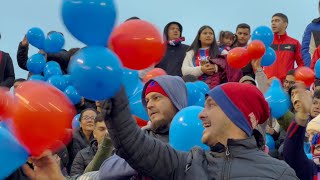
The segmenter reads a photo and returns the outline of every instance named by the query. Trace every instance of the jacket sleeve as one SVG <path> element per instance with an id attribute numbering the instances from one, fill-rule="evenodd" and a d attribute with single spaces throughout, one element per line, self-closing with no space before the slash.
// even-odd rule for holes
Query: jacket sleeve
<path id="1" fill-rule="evenodd" d="M 13 86 L 15 78 L 15 74 L 12 60 L 9 54 L 5 53 L 3 53 L 3 58 L 5 58 L 6 63 L 4 77 L 4 81 L 0 83 L 0 86 L 4 86 L 9 88 L 9 89 Z"/>
<path id="2" fill-rule="evenodd" d="M 295 59 L 298 66 L 298 67 L 306 65 L 304 63 L 303 57 L 302 59 L 301 49 L 301 45 L 297 40 L 297 48 L 295 52 Z M 310 65 L 310 60 L 309 63 L 308 68 Z"/>
<path id="3" fill-rule="evenodd" d="M 174 179 L 186 163 L 188 153 L 186 153 L 174 150 L 171 146 L 147 135 L 141 130 L 135 122 L 130 112 L 128 99 L 125 92 L 124 88 L 122 87 L 115 97 L 111 99 L 112 107 L 110 115 L 106 114 L 109 118 L 105 117 L 107 127 L 114 146 L 117 150 L 117 154 L 128 162 L 135 170 L 141 174 L 149 176 L 155 179 Z"/>
<path id="4" fill-rule="evenodd" d="M 70 56 L 68 51 L 63 50 L 57 53 L 47 53 L 47 57 L 48 61 L 55 61 L 60 64 L 62 70 L 66 71 L 67 70 L 70 59 Z"/>
<path id="5" fill-rule="evenodd" d="M 293 121 L 288 128 L 287 135 L 284 144 L 283 156 L 286 163 L 292 167 L 295 171 L 297 175 L 300 179 L 312 179 L 313 175 L 313 171 L 315 164 L 314 162 L 308 159 L 305 153 L 303 148 L 304 146 L 304 140 L 306 128 L 299 125 L 294 121 Z"/>
<path id="6" fill-rule="evenodd" d="M 195 67 L 193 63 L 193 55 L 194 55 L 193 51 L 188 51 L 186 54 L 186 55 L 183 61 L 182 68 L 182 72 L 183 76 L 188 75 L 192 75 L 198 77 L 202 75 L 203 73 L 201 69 L 201 66 L 199 66 Z"/>
<path id="7" fill-rule="evenodd" d="M 281 180 L 298 180 L 300 179 L 296 176 L 294 175 L 296 174 L 294 170 L 293 169 L 289 167 L 290 168 L 286 168 L 282 175 L 278 178 L 276 179 Z"/>
<path id="8" fill-rule="evenodd" d="M 113 148 L 112 144 L 111 139 L 106 136 L 105 136 L 102 143 L 99 146 L 98 150 L 95 155 L 91 162 L 89 163 L 84 172 L 84 173 L 94 171 L 98 171 L 101 165 L 105 160 L 111 156 L 113 149 Z"/>
<path id="9" fill-rule="evenodd" d="M 306 28 L 303 36 L 302 43 L 302 55 L 304 60 L 305 66 L 308 66 L 309 68 L 311 61 L 311 55 L 309 49 L 310 49 L 311 33 L 312 33 L 311 30 L 311 24 L 309 24 Z"/>
<path id="10" fill-rule="evenodd" d="M 320 57 L 320 46 L 318 46 L 314 53 L 312 57 L 312 59 L 311 63 L 310 68 L 314 70 L 315 66 L 315 65 L 317 61 Z"/>
<path id="11" fill-rule="evenodd" d="M 85 169 L 84 158 L 82 156 L 81 151 L 79 151 L 76 156 L 73 162 L 71 167 L 70 176 L 78 175 L 79 174 L 83 174 L 83 173 Z"/>
<path id="12" fill-rule="evenodd" d="M 18 65 L 21 69 L 28 71 L 26 64 L 27 64 L 28 56 L 28 50 L 29 46 L 28 45 L 24 46 L 23 46 L 21 42 L 20 43 L 18 49 L 17 55 L 17 59 Z"/>
<path id="13" fill-rule="evenodd" d="M 255 72 L 255 79 L 256 79 L 259 90 L 264 94 L 268 89 L 269 87 L 267 85 L 267 81 L 268 79 L 262 68 L 258 69 Z"/>

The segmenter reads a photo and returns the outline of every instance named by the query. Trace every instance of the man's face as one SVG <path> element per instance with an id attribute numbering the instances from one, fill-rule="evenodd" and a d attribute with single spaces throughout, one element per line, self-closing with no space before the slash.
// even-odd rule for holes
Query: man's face
<path id="1" fill-rule="evenodd" d="M 95 112 L 91 110 L 86 110 L 88 111 L 83 112 L 82 117 L 80 121 L 80 125 L 83 130 L 86 131 L 93 131 L 94 129 L 94 121 L 97 115 L 96 112 Z"/>
<path id="2" fill-rule="evenodd" d="M 159 128 L 169 126 L 173 118 L 177 112 L 176 108 L 174 106 L 169 98 L 165 96 L 160 93 L 154 92 L 149 92 L 145 98 L 146 104 L 147 102 L 147 107 L 148 115 L 150 119 L 152 127 L 153 130 L 157 130 Z"/>
<path id="3" fill-rule="evenodd" d="M 282 20 L 283 19 L 277 16 L 274 16 L 271 21 L 271 25 L 273 33 L 282 33 L 286 30 L 288 23 L 287 23 Z"/>
<path id="4" fill-rule="evenodd" d="M 103 138 L 107 132 L 107 128 L 105 122 L 98 122 L 94 124 L 96 125 L 95 126 L 94 129 L 93 134 L 95 138 L 98 142 L 98 144 L 101 144 L 103 139 Z"/>
<path id="5" fill-rule="evenodd" d="M 251 37 L 250 32 L 251 31 L 247 28 L 238 28 L 236 32 L 237 38 L 237 42 L 240 44 L 247 45 L 248 42 Z"/>
<path id="6" fill-rule="evenodd" d="M 314 118 L 320 114 L 320 99 L 316 98 L 313 98 L 312 104 L 311 106 L 311 110 L 310 114 L 312 118 Z"/>
<path id="7" fill-rule="evenodd" d="M 288 91 L 295 83 L 295 79 L 293 75 L 287 75 L 283 83 L 283 86 L 284 90 L 288 92 Z"/>
<path id="8" fill-rule="evenodd" d="M 178 25 L 176 24 L 171 24 L 168 28 L 168 40 L 173 40 L 179 38 L 181 35 L 181 31 Z"/>
<path id="9" fill-rule="evenodd" d="M 222 110 L 214 100 L 210 97 L 208 97 L 205 103 L 205 107 L 201 113 L 199 114 L 199 118 L 201 119 L 203 126 L 206 129 L 203 131 L 202 142 L 205 144 L 212 146 L 216 145 L 217 143 L 226 138 L 225 135 L 225 131 L 230 127 L 232 123 L 231 121 Z"/>

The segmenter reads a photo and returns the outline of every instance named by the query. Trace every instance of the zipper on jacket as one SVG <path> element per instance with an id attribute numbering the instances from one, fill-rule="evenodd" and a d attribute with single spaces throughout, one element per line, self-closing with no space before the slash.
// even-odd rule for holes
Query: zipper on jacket
<path id="1" fill-rule="evenodd" d="M 231 164 L 230 157 L 230 152 L 228 146 L 226 146 L 225 156 L 226 154 L 226 156 L 223 169 L 223 173 L 222 180 L 229 180 L 230 178 L 230 168 Z"/>

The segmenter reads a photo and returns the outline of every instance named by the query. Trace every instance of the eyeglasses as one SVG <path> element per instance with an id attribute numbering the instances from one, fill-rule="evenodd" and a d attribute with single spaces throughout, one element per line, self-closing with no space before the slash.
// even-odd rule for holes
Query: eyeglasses
<path id="1" fill-rule="evenodd" d="M 94 116 L 84 116 L 83 115 L 82 120 L 86 120 L 87 121 L 91 119 L 91 120 L 95 120 L 96 117 Z"/>
<path id="2" fill-rule="evenodd" d="M 294 85 L 295 83 L 295 81 L 290 81 L 286 80 L 283 82 L 290 84 L 290 85 Z"/>

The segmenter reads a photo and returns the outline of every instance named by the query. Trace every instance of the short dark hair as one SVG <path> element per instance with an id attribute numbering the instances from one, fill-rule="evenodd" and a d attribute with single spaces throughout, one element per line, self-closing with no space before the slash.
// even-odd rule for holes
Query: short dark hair
<path id="1" fill-rule="evenodd" d="M 84 113 L 85 112 L 90 110 L 96 112 L 94 113 L 98 114 L 97 110 L 93 108 L 89 108 L 82 110 L 80 114 L 79 120 L 80 122 L 82 118 Z"/>
<path id="2" fill-rule="evenodd" d="M 131 17 L 124 21 L 126 22 L 132 20 L 140 20 L 140 18 L 135 16 Z"/>
<path id="3" fill-rule="evenodd" d="M 94 122 L 95 124 L 99 122 L 105 122 L 105 121 L 104 117 L 102 113 L 99 113 L 95 119 Z"/>
<path id="4" fill-rule="evenodd" d="M 294 69 L 289 71 L 288 71 L 286 75 L 290 75 L 294 76 L 295 70 Z"/>
<path id="5" fill-rule="evenodd" d="M 189 74 L 190 75 L 186 75 L 181 78 L 185 81 L 183 82 L 194 82 L 198 80 L 196 76 Z"/>
<path id="6" fill-rule="evenodd" d="M 320 91 L 319 90 L 315 90 L 312 98 L 313 100 L 315 98 L 320 99 Z"/>
<path id="7" fill-rule="evenodd" d="M 236 31 L 240 28 L 245 29 L 249 29 L 249 32 L 251 32 L 251 29 L 249 25 L 245 23 L 240 23 L 242 24 L 238 24 L 238 27 L 237 25 Z"/>
<path id="8" fill-rule="evenodd" d="M 14 83 L 19 82 L 23 82 L 27 80 L 23 78 L 17 78 L 19 79 L 15 79 Z"/>
<path id="9" fill-rule="evenodd" d="M 277 13 L 273 15 L 272 18 L 275 17 L 280 17 L 284 22 L 288 23 L 288 18 L 285 14 L 281 13 Z"/>

